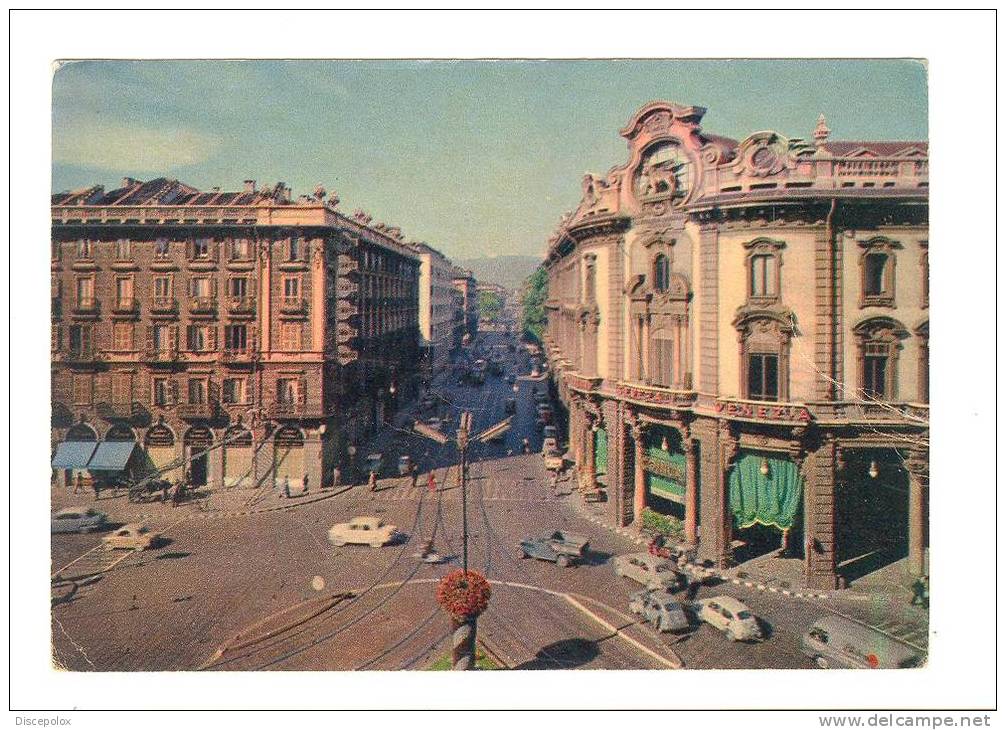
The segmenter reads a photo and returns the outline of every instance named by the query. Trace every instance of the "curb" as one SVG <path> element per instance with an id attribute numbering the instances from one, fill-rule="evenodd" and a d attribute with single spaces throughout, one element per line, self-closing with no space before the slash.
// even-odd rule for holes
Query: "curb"
<path id="1" fill-rule="evenodd" d="M 764 592 L 768 592 L 795 598 L 819 600 L 832 598 L 832 594 L 816 592 L 796 591 L 749 580 L 744 580 L 731 576 L 725 572 L 691 563 L 687 563 L 683 568 L 694 575 L 705 577 L 717 577 L 734 585 L 739 585 Z M 584 512 L 580 507 L 579 503 L 574 503 L 576 511 L 584 518 L 641 546 L 648 545 L 648 541 L 643 538 L 636 532 L 624 528 L 612 526 L 594 515 Z"/>

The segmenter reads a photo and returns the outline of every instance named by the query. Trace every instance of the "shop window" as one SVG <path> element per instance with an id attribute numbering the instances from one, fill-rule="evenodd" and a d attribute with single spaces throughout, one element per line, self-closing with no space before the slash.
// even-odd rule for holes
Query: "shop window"
<path id="1" fill-rule="evenodd" d="M 898 243 L 885 238 L 876 238 L 859 244 L 863 252 L 860 257 L 861 279 L 861 307 L 873 306 L 888 307 L 895 307 L 896 258 L 895 253 L 900 246 Z"/>

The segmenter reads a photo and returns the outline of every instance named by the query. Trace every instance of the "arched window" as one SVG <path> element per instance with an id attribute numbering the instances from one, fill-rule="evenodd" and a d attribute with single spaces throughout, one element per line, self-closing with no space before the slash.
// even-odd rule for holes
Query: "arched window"
<path id="1" fill-rule="evenodd" d="M 669 289 L 670 273 L 670 263 L 668 257 L 661 253 L 656 256 L 654 260 L 654 272 L 653 277 L 654 285 L 654 289 L 659 292 L 665 292 Z"/>
<path id="2" fill-rule="evenodd" d="M 97 441 L 97 434 L 93 428 L 87 424 L 83 423 L 78 423 L 69 429 L 66 436 L 66 441 Z"/>

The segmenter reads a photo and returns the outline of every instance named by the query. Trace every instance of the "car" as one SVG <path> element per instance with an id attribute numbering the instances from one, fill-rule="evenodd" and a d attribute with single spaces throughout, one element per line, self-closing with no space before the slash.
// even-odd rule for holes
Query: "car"
<path id="1" fill-rule="evenodd" d="M 386 525 L 380 518 L 373 516 L 360 516 L 352 518 L 348 523 L 337 523 L 329 529 L 328 536 L 330 543 L 334 546 L 339 547 L 349 544 L 362 544 L 374 547 L 380 547 L 397 541 L 401 536 L 395 525 Z"/>
<path id="2" fill-rule="evenodd" d="M 543 439 L 542 452 L 543 455 L 546 455 L 552 452 L 558 452 L 558 445 L 556 439 L 551 437 L 547 437 Z"/>
<path id="3" fill-rule="evenodd" d="M 683 604 L 677 601 L 670 592 L 661 590 L 644 590 L 630 594 L 629 609 L 633 614 L 639 615 L 653 626 L 658 632 L 677 632 L 687 630 L 690 626 L 690 622 Z"/>
<path id="4" fill-rule="evenodd" d="M 400 476 L 405 476 L 411 473 L 412 463 L 411 455 L 400 455 L 398 461 L 398 472 Z"/>
<path id="5" fill-rule="evenodd" d="M 439 417 L 432 417 L 425 419 L 424 423 L 429 427 L 439 431 L 443 426 L 443 420 Z"/>
<path id="6" fill-rule="evenodd" d="M 876 668 L 887 669 L 916 667 L 924 662 L 924 656 L 916 650 L 873 628 L 840 616 L 830 614 L 820 617 L 801 638 L 801 650 L 822 669 L 837 668 L 866 669 Z"/>
<path id="7" fill-rule="evenodd" d="M 545 469 L 551 471 L 561 471 L 565 464 L 563 456 L 558 450 L 553 450 L 544 452 L 543 457 Z"/>
<path id="8" fill-rule="evenodd" d="M 746 605 L 737 599 L 727 596 L 717 596 L 712 598 L 702 599 L 697 604 L 697 612 L 698 618 L 725 633 L 728 639 L 732 641 L 746 641 L 759 640 L 763 637 L 756 617 Z"/>
<path id="9" fill-rule="evenodd" d="M 106 549 L 130 549 L 138 551 L 152 548 L 161 541 L 161 534 L 151 530 L 143 524 L 137 523 L 131 523 L 123 526 L 101 539 Z"/>
<path id="10" fill-rule="evenodd" d="M 520 557 L 525 558 L 533 557 L 537 559 L 556 563 L 561 567 L 566 567 L 572 564 L 575 559 L 582 557 L 589 547 L 589 539 L 584 536 L 559 530 L 555 530 L 541 537 L 524 539 L 518 546 Z"/>
<path id="11" fill-rule="evenodd" d="M 72 507 L 59 510 L 51 516 L 51 533 L 87 533 L 105 528 L 108 515 L 93 508 L 77 507 Z"/>
<path id="12" fill-rule="evenodd" d="M 674 591 L 684 588 L 687 583 L 685 575 L 676 569 L 673 563 L 663 558 L 646 553 L 641 552 L 617 556 L 613 561 L 613 569 L 616 576 L 629 578 L 651 589 L 662 589 Z"/>
<path id="13" fill-rule="evenodd" d="M 543 430 L 543 438 L 548 439 L 552 439 L 558 442 L 558 432 L 555 426 L 546 426 Z"/>

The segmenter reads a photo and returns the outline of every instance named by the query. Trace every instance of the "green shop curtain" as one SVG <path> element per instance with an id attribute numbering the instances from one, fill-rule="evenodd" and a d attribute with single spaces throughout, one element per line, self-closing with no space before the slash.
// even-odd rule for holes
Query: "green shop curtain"
<path id="1" fill-rule="evenodd" d="M 670 429 L 653 429 L 646 435 L 646 489 L 657 496 L 683 504 L 686 491 L 686 457 L 682 449 L 680 436 L 677 431 Z M 663 439 L 666 435 L 668 442 L 668 451 L 662 448 Z"/>
<path id="2" fill-rule="evenodd" d="M 729 503 L 739 528 L 745 528 L 757 523 L 785 530 L 792 528 L 803 490 L 803 481 L 795 464 L 788 460 L 753 454 L 743 454 L 732 467 L 729 476 Z M 769 475 L 762 475 L 761 469 L 766 457 L 769 467 Z"/>
<path id="3" fill-rule="evenodd" d="M 604 428 L 600 428 L 594 434 L 595 460 L 595 473 L 598 475 L 607 473 L 608 453 L 608 442 L 607 433 Z"/>

